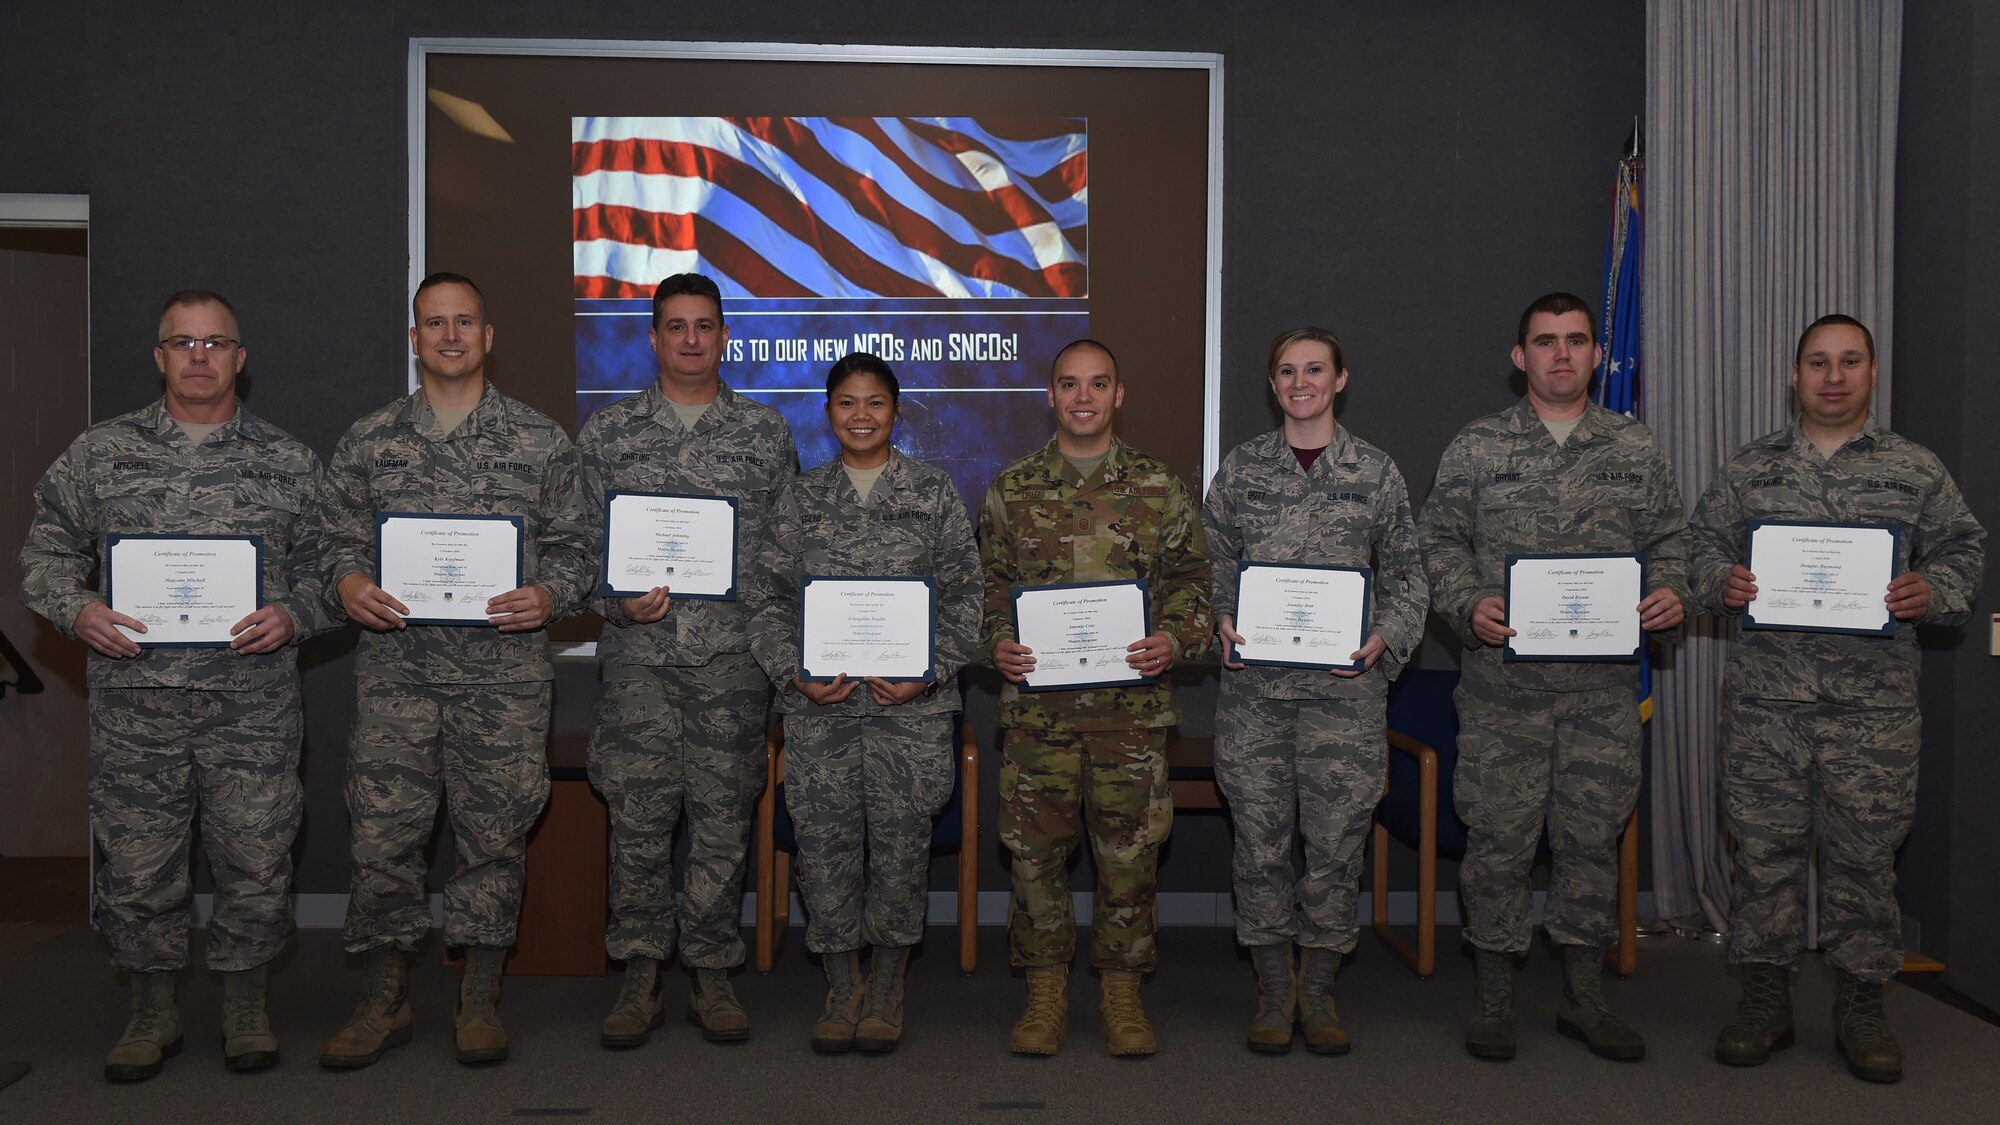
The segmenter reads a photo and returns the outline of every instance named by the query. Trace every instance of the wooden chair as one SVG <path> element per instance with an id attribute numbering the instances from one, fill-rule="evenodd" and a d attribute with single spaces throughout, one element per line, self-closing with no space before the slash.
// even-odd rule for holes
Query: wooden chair
<path id="1" fill-rule="evenodd" d="M 777 943 L 788 925 L 792 877 L 792 856 L 797 847 L 793 824 L 784 803 L 784 735 L 781 723 L 767 735 L 767 781 L 757 806 L 755 826 L 756 880 L 755 964 L 759 972 L 769 973 L 774 967 Z M 958 727 L 958 772 L 953 794 L 934 823 L 931 850 L 958 850 L 957 920 L 960 970 L 973 973 L 977 963 L 980 750 L 971 725 L 961 721 Z"/>
<path id="2" fill-rule="evenodd" d="M 1174 731 L 1167 736 L 1164 753 L 1168 769 L 1169 788 L 1175 813 L 1185 810 L 1223 810 L 1226 804 L 1215 778 L 1214 761 L 1214 739 L 1210 737 L 1188 737 Z"/>
<path id="3" fill-rule="evenodd" d="M 1370 923 L 1385 946 L 1420 976 L 1435 972 L 1436 863 L 1440 852 L 1462 856 L 1466 845 L 1466 827 L 1453 810 L 1451 772 L 1457 760 L 1458 719 L 1451 698 L 1459 677 L 1457 671 L 1407 670 L 1390 689 L 1386 738 L 1390 749 L 1385 794 L 1374 817 Z M 1637 969 L 1638 810 L 1636 805 L 1625 826 L 1619 847 L 1618 940 L 1606 956 L 1607 966 L 1628 977 Z M 1413 944 L 1398 933 L 1388 920 L 1388 842 L 1392 835 L 1418 851 L 1418 913 Z"/>

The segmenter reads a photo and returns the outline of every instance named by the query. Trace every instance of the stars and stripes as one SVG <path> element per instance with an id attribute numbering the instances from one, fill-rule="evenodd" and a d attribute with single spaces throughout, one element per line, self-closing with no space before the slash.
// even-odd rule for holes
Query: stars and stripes
<path id="1" fill-rule="evenodd" d="M 714 276 L 726 298 L 1083 297 L 1087 295 L 1087 134 L 1081 118 L 624 117 L 572 119 L 574 290 L 577 297 L 646 297 L 663 276 L 691 270 Z"/>

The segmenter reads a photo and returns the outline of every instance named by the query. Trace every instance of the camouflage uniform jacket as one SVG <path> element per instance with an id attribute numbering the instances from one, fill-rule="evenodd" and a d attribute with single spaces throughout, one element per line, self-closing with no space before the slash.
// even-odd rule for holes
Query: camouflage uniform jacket
<path id="1" fill-rule="evenodd" d="M 596 558 L 576 450 L 559 424 L 499 391 L 489 381 L 473 411 L 447 435 L 421 389 L 356 421 L 337 445 L 322 493 L 321 508 L 326 530 L 322 567 L 329 606 L 344 616 L 336 586 L 343 575 L 358 572 L 375 578 L 378 511 L 523 517 L 523 585 L 541 585 L 553 603 L 552 621 L 577 610 L 596 579 Z M 362 630 L 357 662 L 358 676 L 383 680 L 444 684 L 519 683 L 554 679 L 545 630 L 507 634 L 490 627 L 426 625 L 384 633 Z"/>
<path id="2" fill-rule="evenodd" d="M 749 616 L 741 598 L 757 552 L 765 544 L 768 513 L 780 490 L 796 474 L 797 454 L 789 426 L 778 412 L 722 385 L 691 431 L 683 426 L 656 381 L 644 390 L 601 409 L 584 426 L 579 441 L 593 517 L 601 525 L 606 490 L 726 496 L 737 499 L 737 601 L 676 600 L 663 620 L 648 624 L 634 623 L 622 612 L 623 598 L 594 599 L 591 604 L 609 624 L 598 645 L 602 663 L 653 666 L 692 666 L 706 664 L 718 655 L 750 651 Z"/>
<path id="3" fill-rule="evenodd" d="M 1202 652 L 1214 628 L 1208 602 L 1208 558 L 1198 507 L 1189 491 L 1163 462 L 1116 441 L 1090 481 L 1081 480 L 1054 441 L 1005 468 L 986 492 L 980 511 L 980 547 L 984 576 L 984 636 L 980 657 L 989 663 L 998 640 L 1013 639 L 1011 586 L 1145 579 L 1149 584 L 1151 629 L 1171 636 L 1177 656 Z M 1001 725 L 1070 731 L 1172 726 L 1181 718 L 1170 681 L 1146 686 L 1024 693 L 1007 683 L 1000 700 Z"/>
<path id="4" fill-rule="evenodd" d="M 1267 698 L 1337 698 L 1378 694 L 1394 679 L 1421 641 L 1430 596 L 1406 485 L 1396 465 L 1385 453 L 1339 425 L 1332 445 L 1304 472 L 1281 429 L 1239 445 L 1226 456 L 1206 496 L 1202 516 L 1212 557 L 1213 609 L 1217 617 L 1236 613 L 1239 561 L 1373 568 L 1370 631 L 1381 635 L 1387 648 L 1378 662 L 1383 677 L 1342 678 L 1319 672 L 1261 666 L 1225 671 L 1225 685 L 1240 693 Z"/>
<path id="5" fill-rule="evenodd" d="M 293 645 L 332 626 L 321 604 L 312 504 L 322 474 L 319 459 L 306 445 L 238 405 L 234 417 L 198 444 L 179 428 L 162 401 L 96 425 L 77 438 L 42 478 L 35 491 L 36 515 L 20 553 L 24 576 L 21 600 L 68 637 L 82 608 L 101 597 L 104 536 L 115 533 L 258 535 L 263 537 L 262 576 L 264 601 L 283 605 L 295 623 Z M 214 648 L 148 648 L 132 659 L 109 659 L 92 650 L 87 659 L 91 687 L 182 687 L 212 690 L 250 690 L 292 683 L 296 666 L 292 649 L 252 656 Z"/>
<path id="6" fill-rule="evenodd" d="M 1503 662 L 1501 648 L 1481 643 L 1471 629 L 1471 611 L 1484 597 L 1505 595 L 1505 559 L 1510 554 L 1647 552 L 1646 592 L 1667 587 L 1688 603 L 1684 506 L 1668 461 L 1649 427 L 1591 403 L 1566 442 L 1559 447 L 1525 397 L 1514 408 L 1470 422 L 1446 448 L 1418 524 L 1435 610 L 1471 650 L 1462 663 L 1467 679 L 1545 691 L 1586 691 L 1636 683 L 1633 668 L 1619 664 Z"/>
<path id="7" fill-rule="evenodd" d="M 1694 592 L 1702 610 L 1736 615 L 1722 606 L 1723 583 L 1732 565 L 1745 561 L 1748 520 L 1767 519 L 1890 524 L 1900 527 L 1898 572 L 1915 568 L 1931 583 L 1932 601 L 1925 623 L 1954 626 L 1966 621 L 1983 573 L 1983 531 L 1942 463 L 1931 451 L 1872 423 L 1825 459 L 1795 425 L 1749 442 L 1723 467 L 1697 505 L 1691 520 Z M 1740 697 L 1886 708 L 1916 705 L 1919 653 L 1914 622 L 1902 621 L 1893 638 L 1784 631 L 1743 630 L 1733 639 L 1726 679 Z"/>
<path id="8" fill-rule="evenodd" d="M 753 623 L 750 646 L 772 682 L 780 685 L 779 706 L 784 712 L 820 715 L 949 714 L 961 707 L 954 679 L 979 640 L 981 582 L 978 556 L 966 507 L 946 472 L 891 449 L 889 462 L 864 503 L 837 458 L 794 479 L 776 501 L 748 591 Z M 798 580 L 806 574 L 839 577 L 932 576 L 936 581 L 935 684 L 908 703 L 885 709 L 875 703 L 864 685 L 842 703 L 825 707 L 807 701 L 791 683 L 798 670 Z"/>

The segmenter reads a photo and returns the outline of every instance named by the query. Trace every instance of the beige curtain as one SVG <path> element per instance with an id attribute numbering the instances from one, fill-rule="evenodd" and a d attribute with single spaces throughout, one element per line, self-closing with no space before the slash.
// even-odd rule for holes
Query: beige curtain
<path id="1" fill-rule="evenodd" d="M 1644 284 L 1645 416 L 1664 442 L 1691 509 L 1718 467 L 1747 440 L 1790 423 L 1789 363 L 1798 333 L 1815 317 L 1838 310 L 1856 316 L 1873 329 L 1882 368 L 1874 405 L 1882 423 L 1889 423 L 1895 147 L 1902 13 L 1901 0 L 1649 0 Z M 1727 929 L 1728 881 L 1715 735 L 1727 626 L 1710 619 L 1689 624 L 1688 640 L 1656 674 L 1657 715 L 1653 723 L 1651 836 L 1656 910 L 1662 918 L 1696 920 Z"/>

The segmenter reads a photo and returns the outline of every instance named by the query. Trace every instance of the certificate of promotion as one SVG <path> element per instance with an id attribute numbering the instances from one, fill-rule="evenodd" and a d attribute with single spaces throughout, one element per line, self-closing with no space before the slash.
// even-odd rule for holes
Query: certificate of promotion
<path id="1" fill-rule="evenodd" d="M 1036 666 L 1019 687 L 1022 691 L 1069 690 L 1092 687 L 1144 685 L 1154 682 L 1127 663 L 1128 647 L 1148 636 L 1148 586 L 1143 580 L 1016 587 L 1012 589 L 1015 640 L 1032 651 Z"/>
<path id="2" fill-rule="evenodd" d="M 1644 638 L 1637 605 L 1643 599 L 1645 558 L 1640 554 L 1610 555 L 1520 555 L 1507 557 L 1507 625 L 1517 633 L 1507 641 L 1505 660 L 1548 661 L 1637 661 Z"/>
<path id="3" fill-rule="evenodd" d="M 1244 664 L 1362 671 L 1363 664 L 1351 658 L 1368 636 L 1372 571 L 1368 568 L 1268 564 L 1240 561 L 1235 630 L 1245 640 L 1235 648 L 1236 659 Z"/>
<path id="4" fill-rule="evenodd" d="M 1887 587 L 1896 574 L 1901 529 L 1892 525 L 1810 523 L 1791 521 L 1751 521 L 1748 526 L 1748 557 L 1745 564 L 1755 576 L 1758 596 L 1744 608 L 1742 628 L 1880 635 L 1893 635 L 1897 625 L 1886 604 Z"/>
<path id="5" fill-rule="evenodd" d="M 490 599 L 518 588 L 522 583 L 523 517 L 389 512 L 378 512 L 378 585 L 409 608 L 409 624 L 490 625 L 485 607 Z"/>
<path id="6" fill-rule="evenodd" d="M 801 579 L 799 589 L 800 624 L 799 643 L 801 680 L 827 683 L 843 672 L 851 679 L 874 677 L 887 681 L 933 681 L 936 592 L 935 579 L 918 577 L 848 578 L 808 576 Z"/>
<path id="7" fill-rule="evenodd" d="M 230 628 L 262 606 L 261 569 L 263 542 L 260 536 L 172 536 L 148 534 L 107 535 L 105 603 L 113 610 L 146 623 L 144 634 L 119 625 L 119 632 L 143 647 L 229 647 L 231 640 Z"/>
<path id="8" fill-rule="evenodd" d="M 665 585 L 674 599 L 736 600 L 736 555 L 738 502 L 736 498 L 607 490 L 605 497 L 606 542 L 601 597 L 637 597 Z"/>

